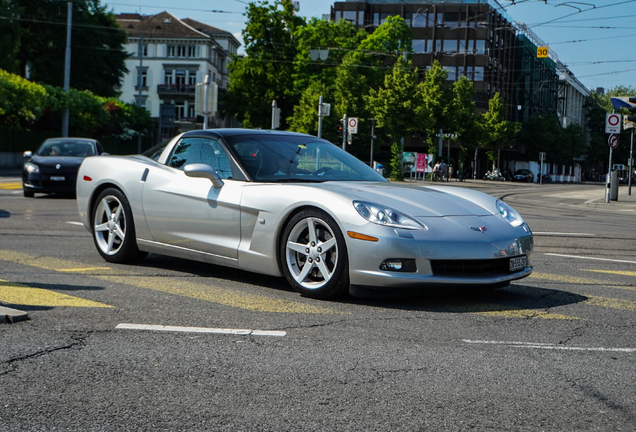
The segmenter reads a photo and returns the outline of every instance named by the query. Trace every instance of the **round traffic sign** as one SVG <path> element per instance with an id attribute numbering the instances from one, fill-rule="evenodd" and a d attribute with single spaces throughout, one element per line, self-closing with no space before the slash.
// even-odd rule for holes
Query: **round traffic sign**
<path id="1" fill-rule="evenodd" d="M 608 139 L 608 144 L 612 149 L 616 149 L 618 146 L 619 141 L 619 137 L 617 135 L 611 134 Z"/>
<path id="2" fill-rule="evenodd" d="M 610 126 L 616 126 L 620 124 L 620 115 L 616 114 L 611 114 L 608 116 L 608 120 L 607 120 Z"/>
<path id="3" fill-rule="evenodd" d="M 350 118 L 348 122 L 350 128 L 355 128 L 357 127 L 357 123 L 358 119 L 356 118 Z"/>

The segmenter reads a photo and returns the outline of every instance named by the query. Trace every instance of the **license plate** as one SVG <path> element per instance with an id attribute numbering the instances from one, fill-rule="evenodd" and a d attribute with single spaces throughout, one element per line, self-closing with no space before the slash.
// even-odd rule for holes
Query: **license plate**
<path id="1" fill-rule="evenodd" d="M 510 258 L 509 266 L 510 270 L 511 271 L 515 271 L 523 269 L 527 267 L 527 256 L 520 256 L 522 257 L 518 257 Z"/>
<path id="2" fill-rule="evenodd" d="M 52 181 L 64 181 L 65 179 L 65 177 L 63 176 L 51 176 L 50 179 Z"/>

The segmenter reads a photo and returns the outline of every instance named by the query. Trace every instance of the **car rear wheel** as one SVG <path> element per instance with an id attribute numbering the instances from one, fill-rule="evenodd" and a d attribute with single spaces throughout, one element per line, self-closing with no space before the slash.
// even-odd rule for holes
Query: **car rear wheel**
<path id="1" fill-rule="evenodd" d="M 24 197 L 26 197 L 30 198 L 34 197 L 34 192 L 24 189 L 23 188 L 23 193 Z"/>
<path id="2" fill-rule="evenodd" d="M 283 272 L 291 286 L 303 296 L 322 299 L 344 295 L 348 291 L 349 285 L 348 262 L 345 240 L 336 222 L 326 212 L 316 209 L 302 211 L 295 215 L 289 222 L 285 228 L 280 246 Z"/>
<path id="3" fill-rule="evenodd" d="M 128 200 L 120 190 L 114 188 L 110 188 L 103 191 L 99 196 L 93 211 L 93 238 L 98 251 L 106 261 L 118 263 L 139 261 L 145 257 L 148 253 L 139 251 L 136 242 L 132 212 Z"/>

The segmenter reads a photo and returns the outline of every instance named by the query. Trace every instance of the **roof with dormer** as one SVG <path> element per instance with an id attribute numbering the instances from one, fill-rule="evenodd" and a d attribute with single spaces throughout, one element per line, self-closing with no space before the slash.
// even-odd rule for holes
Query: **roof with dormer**
<path id="1" fill-rule="evenodd" d="M 127 32 L 130 37 L 139 37 L 143 35 L 146 38 L 180 38 L 209 39 L 211 35 L 196 29 L 168 12 L 162 12 L 155 15 L 147 16 L 129 13 L 116 15 L 116 19 L 123 30 Z"/>

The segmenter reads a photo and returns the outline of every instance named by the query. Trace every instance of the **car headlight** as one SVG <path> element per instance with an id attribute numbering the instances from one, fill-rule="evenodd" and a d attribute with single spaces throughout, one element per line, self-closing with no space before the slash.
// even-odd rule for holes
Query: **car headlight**
<path id="1" fill-rule="evenodd" d="M 40 171 L 38 166 L 32 163 L 25 163 L 24 167 L 27 172 L 30 173 L 39 173 Z"/>
<path id="2" fill-rule="evenodd" d="M 497 207 L 502 217 L 514 227 L 522 226 L 525 222 L 521 216 L 511 207 L 505 203 L 497 199 Z"/>
<path id="3" fill-rule="evenodd" d="M 427 230 L 426 226 L 415 219 L 393 209 L 373 203 L 358 201 L 354 201 L 353 204 L 358 213 L 367 220 L 373 223 L 389 227 L 416 230 Z"/>

